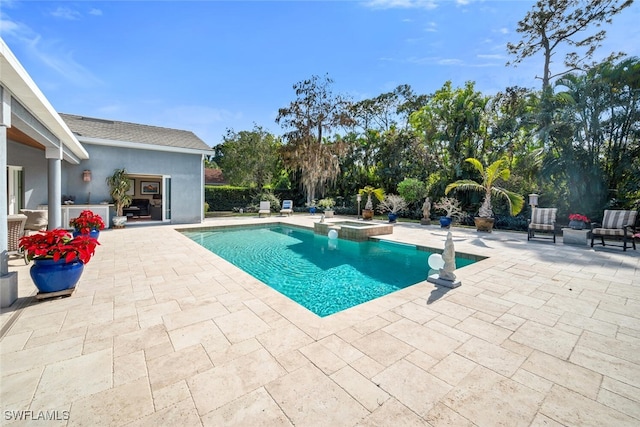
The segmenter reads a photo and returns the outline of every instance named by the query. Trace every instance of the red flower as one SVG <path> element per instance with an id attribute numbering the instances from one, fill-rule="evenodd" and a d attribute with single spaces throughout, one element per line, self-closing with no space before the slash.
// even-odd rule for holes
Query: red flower
<path id="1" fill-rule="evenodd" d="M 587 223 L 591 221 L 586 216 L 579 214 L 570 214 L 569 217 L 570 221 L 579 221 Z"/>
<path id="2" fill-rule="evenodd" d="M 28 236 L 24 236 L 19 239 L 20 248 L 26 252 L 29 259 L 52 259 L 56 261 L 64 258 L 67 263 L 77 258 L 85 264 L 89 262 L 95 251 L 96 246 L 99 244 L 97 240 L 86 235 L 81 235 L 73 239 L 69 232 L 63 229 L 56 229 L 54 230 L 42 232 Z"/>
<path id="3" fill-rule="evenodd" d="M 82 234 L 89 234 L 93 229 L 97 230 L 101 230 L 105 228 L 105 225 L 100 215 L 95 214 L 89 210 L 83 210 L 77 218 L 71 219 L 69 225 L 73 227 L 77 230 Z"/>

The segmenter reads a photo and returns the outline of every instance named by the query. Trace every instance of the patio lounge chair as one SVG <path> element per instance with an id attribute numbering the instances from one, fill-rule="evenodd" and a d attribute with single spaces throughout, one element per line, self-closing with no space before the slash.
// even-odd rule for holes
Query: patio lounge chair
<path id="1" fill-rule="evenodd" d="M 28 260 L 26 252 L 19 251 L 19 239 L 25 235 L 25 226 L 27 219 L 27 215 L 21 214 L 7 215 L 8 241 L 8 255 L 16 255 L 24 258 L 26 264 L 28 264 Z"/>
<path id="2" fill-rule="evenodd" d="M 258 210 L 259 217 L 263 214 L 268 214 L 270 217 L 271 213 L 270 206 L 270 202 L 268 201 L 261 201 L 259 207 L 259 212 Z"/>
<path id="3" fill-rule="evenodd" d="M 556 231 L 555 224 L 556 220 L 557 208 L 533 208 L 531 220 L 529 220 L 528 231 L 528 240 L 535 237 L 535 231 L 551 233 L 554 244 L 556 241 Z"/>
<path id="4" fill-rule="evenodd" d="M 287 216 L 288 216 L 292 215 L 293 211 L 293 201 L 291 200 L 284 200 L 282 203 L 282 208 L 280 211 L 280 215 L 287 214 Z"/>
<path id="5" fill-rule="evenodd" d="M 635 241 L 633 236 L 637 231 L 635 224 L 637 215 L 637 211 L 633 210 L 605 210 L 602 224 L 596 223 L 592 223 L 592 228 L 591 247 L 593 247 L 596 236 L 600 237 L 602 246 L 605 246 L 605 238 L 609 239 L 622 240 L 622 246 L 624 252 L 627 248 L 629 242 L 635 251 L 636 249 Z M 611 245 L 614 246 L 621 246 L 619 245 Z"/>

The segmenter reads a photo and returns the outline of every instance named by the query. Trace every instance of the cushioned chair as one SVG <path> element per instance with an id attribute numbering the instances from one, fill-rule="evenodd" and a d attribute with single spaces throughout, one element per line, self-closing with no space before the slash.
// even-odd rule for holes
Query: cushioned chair
<path id="1" fill-rule="evenodd" d="M 282 203 L 282 208 L 280 211 L 280 215 L 287 214 L 289 217 L 293 212 L 293 201 L 291 200 L 284 200 Z"/>
<path id="2" fill-rule="evenodd" d="M 48 224 L 48 210 L 19 209 L 21 210 L 19 211 L 27 217 L 24 229 L 30 231 L 46 231 Z"/>
<path id="3" fill-rule="evenodd" d="M 8 237 L 8 249 L 7 251 L 9 255 L 18 256 L 23 257 L 26 265 L 28 262 L 27 254 L 19 249 L 19 239 L 25 235 L 25 226 L 28 216 L 23 214 L 17 214 L 15 215 L 7 215 Z"/>
<path id="4" fill-rule="evenodd" d="M 259 217 L 263 214 L 268 214 L 270 217 L 271 213 L 270 206 L 270 202 L 268 201 L 261 201 L 259 207 L 259 212 L 258 210 Z"/>
<path id="5" fill-rule="evenodd" d="M 556 229 L 555 224 L 556 220 L 557 208 L 533 208 L 531 220 L 529 220 L 528 231 L 528 240 L 535 237 L 535 232 L 541 232 L 552 233 L 552 237 L 554 244 L 556 241 Z"/>
<path id="6" fill-rule="evenodd" d="M 596 223 L 592 223 L 592 228 L 591 247 L 593 247 L 595 238 L 600 237 L 602 246 L 605 246 L 605 237 L 608 240 L 622 240 L 622 247 L 625 252 L 629 242 L 635 251 L 636 247 L 633 235 L 637 232 L 635 225 L 637 215 L 637 211 L 625 210 L 605 210 L 604 213 L 602 224 Z"/>

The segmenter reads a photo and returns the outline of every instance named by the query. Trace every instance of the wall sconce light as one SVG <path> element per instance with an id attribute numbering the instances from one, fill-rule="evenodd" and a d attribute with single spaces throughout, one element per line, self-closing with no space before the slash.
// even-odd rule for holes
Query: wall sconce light
<path id="1" fill-rule="evenodd" d="M 537 208 L 539 195 L 534 193 L 533 194 L 529 194 L 529 204 L 532 208 L 536 206 Z"/>
<path id="2" fill-rule="evenodd" d="M 84 170 L 82 176 L 83 181 L 86 182 L 90 182 L 91 180 L 91 171 L 89 170 Z"/>

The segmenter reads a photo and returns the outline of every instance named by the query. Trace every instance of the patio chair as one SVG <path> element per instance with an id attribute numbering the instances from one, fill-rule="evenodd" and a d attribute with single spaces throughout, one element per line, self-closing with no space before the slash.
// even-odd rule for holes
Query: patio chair
<path id="1" fill-rule="evenodd" d="M 7 215 L 8 241 L 8 254 L 10 255 L 23 257 L 26 265 L 28 263 L 27 253 L 20 250 L 19 247 L 19 239 L 25 235 L 25 226 L 27 219 L 27 215 L 21 214 L 17 214 L 13 215 Z"/>
<path id="2" fill-rule="evenodd" d="M 629 242 L 635 251 L 636 249 L 634 235 L 637 231 L 636 224 L 637 211 L 633 210 L 605 210 L 604 213 L 602 224 L 596 223 L 592 223 L 591 247 L 593 247 L 596 236 L 600 237 L 602 246 L 605 246 L 605 237 L 608 240 L 622 240 L 622 247 L 625 252 Z M 621 246 L 619 245 L 611 245 L 614 246 Z"/>
<path id="3" fill-rule="evenodd" d="M 293 211 L 293 201 L 291 200 L 284 200 L 282 203 L 282 208 L 280 211 L 280 215 L 287 214 L 287 216 L 288 216 L 292 215 Z"/>
<path id="4" fill-rule="evenodd" d="M 271 213 L 270 206 L 270 202 L 268 201 L 260 201 L 259 210 L 258 212 L 259 216 L 259 217 L 263 214 L 268 214 L 270 217 Z"/>
<path id="5" fill-rule="evenodd" d="M 533 208 L 532 212 L 532 216 L 529 221 L 528 230 L 528 240 L 535 237 L 540 237 L 535 235 L 535 232 L 543 232 L 552 233 L 552 237 L 554 244 L 556 241 L 556 229 L 555 224 L 556 220 L 557 208 Z"/>

